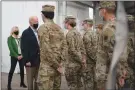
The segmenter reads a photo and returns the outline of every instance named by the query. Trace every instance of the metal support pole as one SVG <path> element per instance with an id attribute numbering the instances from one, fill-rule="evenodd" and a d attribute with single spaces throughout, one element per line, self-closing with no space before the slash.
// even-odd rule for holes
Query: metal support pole
<path id="1" fill-rule="evenodd" d="M 93 11 L 93 30 L 95 30 L 96 20 L 95 15 L 96 17 L 96 4 L 97 3 L 93 2 L 94 6 Z"/>
<path id="2" fill-rule="evenodd" d="M 56 14 L 55 12 L 56 19 L 56 23 L 59 24 L 60 24 L 59 19 L 59 1 L 56 1 Z"/>
<path id="3" fill-rule="evenodd" d="M 67 8 L 66 1 L 63 1 L 62 4 L 62 9 L 63 7 L 62 12 L 62 20 L 64 20 L 67 13 L 67 9 L 66 11 Z M 62 27 L 63 28 L 64 28 L 63 24 Z"/>

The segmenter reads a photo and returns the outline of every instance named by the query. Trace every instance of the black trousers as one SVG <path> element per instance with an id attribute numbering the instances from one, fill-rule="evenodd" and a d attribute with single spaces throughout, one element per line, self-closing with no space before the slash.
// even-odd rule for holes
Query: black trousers
<path id="1" fill-rule="evenodd" d="M 11 65 L 8 77 L 8 85 L 11 85 L 12 78 L 14 73 L 15 67 L 16 69 L 17 62 L 19 62 L 20 71 L 20 75 L 21 83 L 24 83 L 24 66 L 23 59 L 19 60 L 16 58 L 11 56 Z"/>

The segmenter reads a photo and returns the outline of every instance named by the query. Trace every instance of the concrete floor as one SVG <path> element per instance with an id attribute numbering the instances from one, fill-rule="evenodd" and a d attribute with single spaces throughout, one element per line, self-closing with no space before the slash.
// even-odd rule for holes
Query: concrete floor
<path id="1" fill-rule="evenodd" d="M 14 74 L 12 82 L 12 89 L 15 90 L 27 90 L 27 88 L 25 89 L 20 87 L 20 75 L 18 74 Z M 2 74 L 1 79 L 1 87 L 2 85 L 1 90 L 7 90 L 8 74 L 9 73 L 2 73 L 1 76 Z M 64 76 L 62 76 L 61 90 L 68 90 L 68 88 L 67 83 Z M 27 86 L 26 78 L 26 74 L 25 77 L 25 83 Z"/>
<path id="2" fill-rule="evenodd" d="M 28 90 L 20 87 L 19 88 L 20 84 L 20 75 L 18 74 L 14 74 L 12 82 L 12 89 L 15 90 Z M 1 89 L 2 88 L 1 90 L 7 90 L 7 86 L 8 78 L 8 73 L 2 73 L 1 76 L 2 74 L 1 79 L 1 87 L 2 85 Z M 27 85 L 26 80 L 26 74 L 25 77 L 25 82 Z"/>
<path id="3" fill-rule="evenodd" d="M 12 82 L 12 90 L 27 90 L 27 88 L 23 89 L 25 88 L 18 87 L 20 86 L 20 75 L 18 74 L 14 74 Z M 1 79 L 1 90 L 7 90 L 8 74 L 9 73 L 2 73 L 1 76 L 2 74 Z M 67 84 L 67 83 L 64 76 L 62 76 L 61 90 L 69 90 Z M 133 89 L 128 89 L 128 85 L 125 85 L 125 88 L 121 90 L 135 90 Z M 26 74 L 25 77 L 25 83 L 27 86 L 26 78 Z"/>

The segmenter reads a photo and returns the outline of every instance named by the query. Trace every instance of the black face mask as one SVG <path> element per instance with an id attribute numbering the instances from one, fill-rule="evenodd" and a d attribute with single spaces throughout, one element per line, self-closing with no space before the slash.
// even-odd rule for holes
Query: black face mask
<path id="1" fill-rule="evenodd" d="M 14 32 L 15 35 L 18 35 L 19 33 L 19 31 Z"/>
<path id="2" fill-rule="evenodd" d="M 38 22 L 37 24 L 33 24 L 33 28 L 36 29 L 38 28 Z"/>

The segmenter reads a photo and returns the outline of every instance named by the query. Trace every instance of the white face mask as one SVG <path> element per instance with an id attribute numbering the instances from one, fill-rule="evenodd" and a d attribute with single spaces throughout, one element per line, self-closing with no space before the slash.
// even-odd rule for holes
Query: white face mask
<path id="1" fill-rule="evenodd" d="M 84 28 L 83 26 L 79 26 L 79 28 L 81 31 L 85 29 Z"/>
<path id="2" fill-rule="evenodd" d="M 67 27 L 65 23 L 64 25 L 64 29 L 67 29 Z"/>

